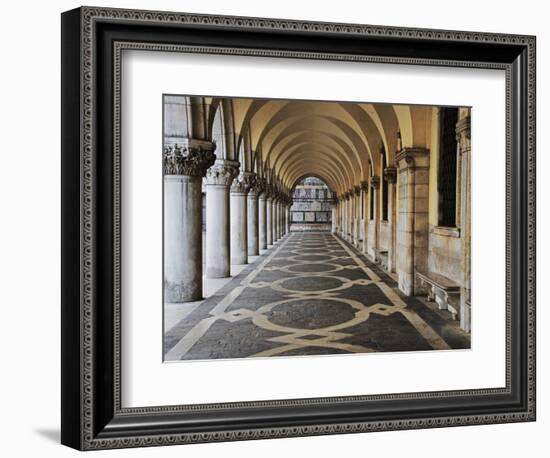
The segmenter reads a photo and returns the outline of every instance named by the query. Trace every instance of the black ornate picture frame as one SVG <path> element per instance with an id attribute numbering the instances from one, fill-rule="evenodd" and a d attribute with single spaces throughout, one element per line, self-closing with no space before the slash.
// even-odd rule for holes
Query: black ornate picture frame
<path id="1" fill-rule="evenodd" d="M 62 14 L 62 444 L 82 450 L 377 431 L 528 421 L 535 421 L 535 37 L 527 36 L 284 20 L 82 7 Z M 133 408 L 121 407 L 120 220 L 120 56 L 125 49 L 348 61 L 500 69 L 506 72 L 506 384 L 504 388 L 359 396 Z"/>

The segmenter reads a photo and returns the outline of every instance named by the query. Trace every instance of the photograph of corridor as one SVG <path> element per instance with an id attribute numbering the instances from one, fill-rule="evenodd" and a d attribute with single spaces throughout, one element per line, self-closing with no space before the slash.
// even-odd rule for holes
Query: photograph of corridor
<path id="1" fill-rule="evenodd" d="M 471 344 L 470 259 L 471 255 L 470 134 L 471 108 L 465 107 L 176 95 L 163 95 L 163 145 L 162 154 L 164 201 L 163 270 L 164 362 L 278 356 L 336 355 L 358 353 L 469 349 Z"/>

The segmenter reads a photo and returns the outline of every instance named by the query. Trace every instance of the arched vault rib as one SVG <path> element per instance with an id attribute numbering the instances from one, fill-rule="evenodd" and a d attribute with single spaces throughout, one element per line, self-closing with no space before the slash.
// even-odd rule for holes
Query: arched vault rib
<path id="1" fill-rule="evenodd" d="M 332 166 L 335 167 L 342 176 L 345 182 L 350 183 L 354 182 L 353 170 L 348 168 L 344 162 L 342 157 L 329 149 L 324 145 L 311 143 L 307 142 L 294 145 L 287 150 L 287 153 L 283 159 L 277 163 L 278 167 L 276 170 L 278 174 L 284 175 L 292 163 L 300 159 L 309 159 L 313 164 L 317 164 L 324 160 L 329 160 Z M 311 157 L 314 151 L 319 157 Z"/>
<path id="2" fill-rule="evenodd" d="M 307 163 L 295 169 L 292 175 L 287 177 L 289 185 L 287 186 L 291 189 L 300 177 L 312 176 L 316 176 L 326 182 L 332 190 L 336 190 L 340 189 L 338 178 L 334 176 L 333 171 L 326 167 L 321 167 L 312 172 Z"/>
<path id="3" fill-rule="evenodd" d="M 349 178 L 345 177 L 338 165 L 332 158 L 324 156 L 322 161 L 317 160 L 313 162 L 310 158 L 304 157 L 297 157 L 293 159 L 291 163 L 287 164 L 282 172 L 282 178 L 284 183 L 289 186 L 291 182 L 295 179 L 296 171 L 299 167 L 308 166 L 311 173 L 320 173 L 320 171 L 324 171 L 329 172 L 330 176 L 334 177 L 336 183 L 338 183 L 338 188 L 352 187 L 351 186 Z"/>
<path id="4" fill-rule="evenodd" d="M 322 118 L 333 121 L 336 120 L 339 126 L 346 126 L 345 133 L 353 132 L 354 136 L 350 137 L 351 143 L 355 143 L 356 149 L 366 151 L 367 140 L 360 125 L 352 116 L 349 112 L 342 108 L 342 104 L 337 103 L 309 102 L 292 102 L 282 107 L 280 105 L 278 110 L 271 110 L 274 114 L 267 123 L 265 117 L 258 117 L 259 113 L 250 119 L 251 129 L 254 145 L 262 144 L 262 148 L 266 154 L 270 149 L 270 145 L 269 141 L 264 142 L 264 140 L 274 127 L 281 122 L 288 122 L 289 118 Z M 358 159 L 362 167 L 367 162 L 367 158 L 363 157 Z M 267 108 L 263 107 L 260 111 L 264 113 Z M 363 147 L 359 147 L 362 143 Z"/>
<path id="5" fill-rule="evenodd" d="M 365 157 L 368 153 L 361 139 L 349 127 L 335 119 L 322 116 L 295 117 L 283 120 L 275 126 L 265 137 L 262 146 L 264 153 L 264 160 L 269 160 L 273 163 L 281 151 L 285 149 L 286 142 L 299 133 L 303 133 L 310 132 L 311 138 L 319 142 L 323 141 L 333 145 L 334 150 L 340 149 L 342 154 L 347 156 L 353 170 L 361 173 L 364 167 Z"/>
<path id="6" fill-rule="evenodd" d="M 320 152 L 322 152 L 332 157 L 338 162 L 338 166 L 346 175 L 351 181 L 360 181 L 360 176 L 357 169 L 353 165 L 350 160 L 337 149 L 332 146 L 325 143 L 319 143 L 316 141 L 305 141 L 300 138 L 297 138 L 285 148 L 284 152 L 280 154 L 274 162 L 273 166 L 277 171 L 281 168 L 283 164 L 287 162 L 289 158 L 298 154 L 315 159 L 314 155 Z"/>
<path id="7" fill-rule="evenodd" d="M 296 144 L 311 143 L 311 145 L 324 145 L 335 153 L 343 158 L 343 166 L 349 168 L 356 177 L 356 181 L 361 181 L 361 165 L 357 156 L 354 152 L 353 146 L 340 137 L 330 133 L 313 129 L 299 130 L 289 133 L 277 143 L 267 155 L 268 159 L 275 165 L 286 155 L 291 147 Z"/>

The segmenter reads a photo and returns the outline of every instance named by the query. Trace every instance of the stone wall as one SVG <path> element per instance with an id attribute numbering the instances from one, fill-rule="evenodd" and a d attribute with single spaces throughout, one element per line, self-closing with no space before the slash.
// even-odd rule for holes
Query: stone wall
<path id="1" fill-rule="evenodd" d="M 293 204 L 290 209 L 291 225 L 291 230 L 296 231 L 309 230 L 313 229 L 318 230 L 330 230 L 332 219 L 332 205 L 333 207 L 332 195 L 329 188 L 320 180 L 312 177 L 308 177 L 298 184 L 295 188 L 293 195 Z M 313 228 L 308 228 L 309 224 Z"/>
<path id="2" fill-rule="evenodd" d="M 461 240 L 457 229 L 451 229 L 434 227 L 430 229 L 429 242 L 428 272 L 436 272 L 445 276 L 459 284 L 462 282 L 462 259 Z"/>

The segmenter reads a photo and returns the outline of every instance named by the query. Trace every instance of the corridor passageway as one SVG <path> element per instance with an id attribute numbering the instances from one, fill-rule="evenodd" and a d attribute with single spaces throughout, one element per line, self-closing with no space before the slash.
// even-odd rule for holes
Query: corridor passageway
<path id="1" fill-rule="evenodd" d="M 203 301 L 181 305 L 189 308 L 188 314 L 164 333 L 164 352 L 166 361 L 252 357 L 336 354 L 374 352 L 440 350 L 470 348 L 470 335 L 459 328 L 459 323 L 444 316 L 450 312 L 439 310 L 418 297 L 404 295 L 398 288 L 395 280 L 346 241 L 328 232 L 292 232 L 283 237 L 213 295 Z"/>

